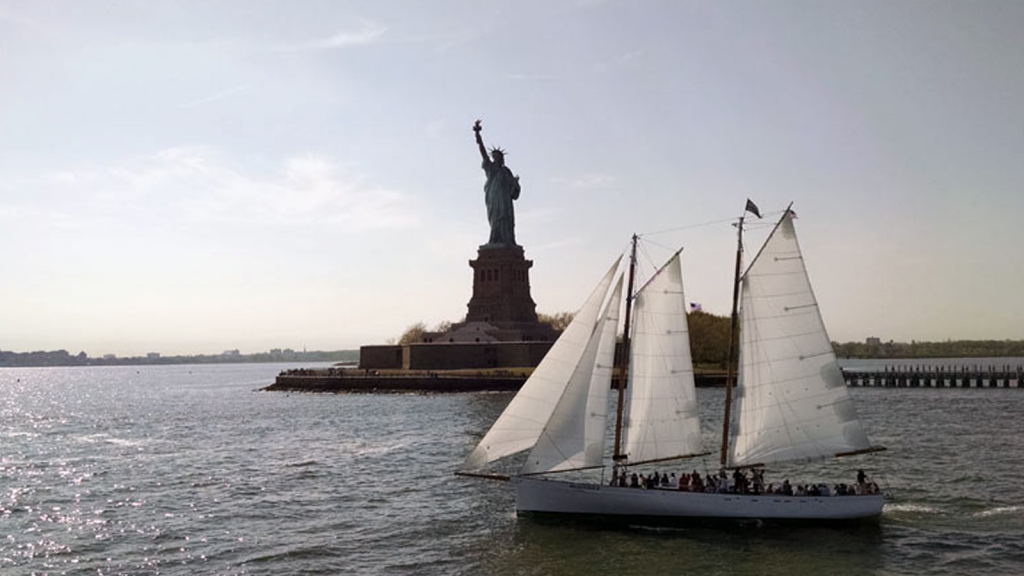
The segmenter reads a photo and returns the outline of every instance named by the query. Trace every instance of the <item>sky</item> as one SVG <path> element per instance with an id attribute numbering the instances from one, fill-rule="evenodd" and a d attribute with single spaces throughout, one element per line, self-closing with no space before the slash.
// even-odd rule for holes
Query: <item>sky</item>
<path id="1" fill-rule="evenodd" d="M 833 340 L 1024 339 L 1024 254 L 1021 237 L 1024 189 L 1024 3 L 1015 0 L 709 1 L 622 2 L 596 0 L 387 2 L 239 1 L 0 2 L 0 350 L 61 350 L 102 354 L 254 352 L 275 348 L 344 349 L 397 337 L 411 323 L 462 319 L 473 283 L 468 262 L 488 237 L 480 159 L 470 127 L 481 118 L 485 143 L 507 149 L 507 164 L 521 178 L 522 194 L 516 203 L 517 239 L 533 262 L 531 289 L 540 312 L 574 311 L 636 232 L 642 235 L 640 263 L 649 271 L 681 246 L 687 299 L 723 315 L 730 307 L 736 219 L 749 196 L 769 215 L 746 231 L 748 260 L 789 201 L 825 323 Z"/>

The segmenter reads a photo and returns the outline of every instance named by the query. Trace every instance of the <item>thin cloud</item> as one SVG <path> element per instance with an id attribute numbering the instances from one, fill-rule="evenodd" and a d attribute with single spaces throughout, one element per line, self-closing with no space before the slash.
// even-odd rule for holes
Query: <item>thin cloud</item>
<path id="1" fill-rule="evenodd" d="M 571 178 L 554 178 L 550 181 L 555 185 L 577 189 L 584 189 L 605 188 L 613 185 L 616 181 L 615 176 L 604 174 L 588 174 Z"/>
<path id="2" fill-rule="evenodd" d="M 371 44 L 380 40 L 387 31 L 387 28 L 368 20 L 363 20 L 360 29 L 353 31 L 341 31 L 331 36 L 297 43 L 281 45 L 275 49 L 279 52 L 302 52 L 332 50 Z"/>
<path id="3" fill-rule="evenodd" d="M 191 108 L 210 104 L 250 89 L 250 85 L 239 85 L 234 87 L 223 90 L 204 97 L 199 98 L 188 102 L 178 104 L 177 108 Z"/>
<path id="4" fill-rule="evenodd" d="M 436 119 L 427 123 L 424 129 L 425 134 L 430 138 L 434 140 L 440 140 L 446 131 L 447 123 L 444 119 Z"/>
<path id="5" fill-rule="evenodd" d="M 4 8 L 0 7 L 0 22 L 8 22 L 13 25 L 28 28 L 37 32 L 51 33 L 50 29 L 40 25 L 37 21 L 26 18 L 22 16 L 16 15 L 8 11 Z"/>
<path id="6" fill-rule="evenodd" d="M 647 50 L 641 49 L 624 53 L 597 63 L 593 66 L 595 70 L 601 72 L 616 68 L 633 65 L 646 55 Z"/>
<path id="7" fill-rule="evenodd" d="M 445 35 L 438 39 L 436 49 L 438 53 L 445 53 L 454 50 L 463 48 L 468 45 L 475 43 L 479 40 L 491 34 L 496 26 L 491 22 L 484 22 L 475 24 Z"/>
<path id="8" fill-rule="evenodd" d="M 27 213 L 38 214 L 50 210 L 47 206 L 63 206 L 66 212 L 49 214 L 48 222 L 70 225 L 67 214 L 81 226 L 100 226 L 118 219 L 133 221 L 227 222 L 263 226 L 303 226 L 319 222 L 335 224 L 346 230 L 355 231 L 409 227 L 419 224 L 417 211 L 406 194 L 373 183 L 344 164 L 325 155 L 307 154 L 287 159 L 282 167 L 265 174 L 234 167 L 213 148 L 191 146 L 166 149 L 147 157 L 136 158 L 119 166 L 77 170 L 65 170 L 16 182 L 30 201 L 0 206 L 0 218 L 11 219 Z"/>
<path id="9" fill-rule="evenodd" d="M 508 79 L 519 81 L 545 81 L 558 79 L 558 77 L 554 75 L 519 73 L 509 73 L 504 76 Z"/>

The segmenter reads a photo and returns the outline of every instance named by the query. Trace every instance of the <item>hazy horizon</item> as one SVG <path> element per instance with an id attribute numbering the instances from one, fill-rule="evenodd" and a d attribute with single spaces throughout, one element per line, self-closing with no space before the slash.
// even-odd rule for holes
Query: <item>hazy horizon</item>
<path id="1" fill-rule="evenodd" d="M 20 3 L 0 2 L 0 350 L 84 350 L 91 356 L 262 351 L 277 348 L 337 350 L 384 342 L 419 320 L 430 326 L 464 316 L 473 283 L 468 262 L 487 239 L 480 162 L 470 126 L 480 117 L 487 146 L 503 146 L 524 190 L 516 205 L 517 239 L 533 261 L 532 292 L 539 312 L 574 311 L 633 234 L 717 222 L 654 236 L 640 260 L 649 267 L 682 245 L 686 298 L 717 314 L 729 312 L 735 236 L 726 219 L 738 216 L 747 196 L 774 214 L 793 201 L 802 248 L 829 335 L 835 341 L 985 339 L 1024 339 L 1024 261 L 1018 233 L 1024 208 L 1024 68 L 1024 2 L 961 2 L 625 2 L 598 0 L 511 3 L 462 1 L 435 3 L 223 2 Z M 751 230 L 747 247 L 754 251 L 768 228 L 762 223 Z"/>

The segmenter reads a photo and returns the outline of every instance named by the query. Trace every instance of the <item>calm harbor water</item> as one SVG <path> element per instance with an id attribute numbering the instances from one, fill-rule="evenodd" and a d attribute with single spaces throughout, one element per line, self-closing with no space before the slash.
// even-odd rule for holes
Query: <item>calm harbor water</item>
<path id="1" fill-rule="evenodd" d="M 855 528 L 823 527 L 780 528 L 753 524 L 730 528 L 607 527 L 516 518 L 508 485 L 452 477 L 452 472 L 512 397 L 508 394 L 409 395 L 319 395 L 257 392 L 287 365 L 253 365 L 0 369 L 0 573 L 5 574 L 507 574 L 1018 574 L 1024 572 L 1024 445 L 1021 441 L 1024 389 L 853 389 L 852 393 L 873 441 L 890 450 L 867 458 L 842 460 L 827 468 L 769 472 L 769 481 L 791 474 L 792 481 L 851 478 L 860 465 L 887 484 L 894 497 L 878 524 Z M 716 450 L 722 390 L 698 390 L 709 449 Z"/>

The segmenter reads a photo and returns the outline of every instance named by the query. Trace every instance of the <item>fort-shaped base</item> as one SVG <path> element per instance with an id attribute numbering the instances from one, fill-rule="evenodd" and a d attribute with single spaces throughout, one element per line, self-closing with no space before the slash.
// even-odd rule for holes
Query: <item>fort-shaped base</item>
<path id="1" fill-rule="evenodd" d="M 473 294 L 468 306 L 466 322 L 486 322 L 498 326 L 504 323 L 537 323 L 536 306 L 530 294 L 529 271 L 533 264 L 531 260 L 525 259 L 522 246 L 494 247 L 485 246 L 479 249 L 477 259 L 468 262 L 474 271 Z"/>

